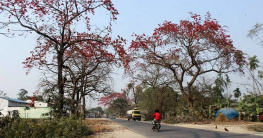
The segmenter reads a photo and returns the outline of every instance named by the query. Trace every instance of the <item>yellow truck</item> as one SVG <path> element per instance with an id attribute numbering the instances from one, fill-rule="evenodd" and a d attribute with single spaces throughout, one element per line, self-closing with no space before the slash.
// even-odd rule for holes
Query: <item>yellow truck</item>
<path id="1" fill-rule="evenodd" d="M 128 121 L 133 120 L 134 121 L 139 120 L 137 121 L 141 121 L 141 117 L 140 110 L 137 108 L 132 109 L 134 110 L 129 110 L 127 111 L 127 115 Z"/>

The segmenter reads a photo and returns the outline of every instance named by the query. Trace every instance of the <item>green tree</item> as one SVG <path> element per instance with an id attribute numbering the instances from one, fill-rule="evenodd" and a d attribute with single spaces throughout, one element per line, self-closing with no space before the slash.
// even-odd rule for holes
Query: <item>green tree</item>
<path id="1" fill-rule="evenodd" d="M 239 107 L 239 111 L 245 113 L 242 115 L 244 115 L 246 120 L 250 120 L 252 115 L 256 115 L 259 114 L 260 111 L 259 104 L 261 101 L 260 97 L 254 94 L 252 93 L 254 92 L 249 92 L 249 94 L 248 95 L 244 94 L 243 97 L 243 99 L 240 98 Z"/>
<path id="2" fill-rule="evenodd" d="M 234 96 L 237 100 L 241 95 L 241 92 L 239 88 L 237 88 L 232 92 L 234 92 Z"/>
<path id="3" fill-rule="evenodd" d="M 148 111 L 149 115 L 150 114 L 156 109 L 159 109 L 164 117 L 165 113 L 167 113 L 170 111 L 175 111 L 177 107 L 179 100 L 178 102 L 178 97 L 179 97 L 178 93 L 174 91 L 171 87 L 150 87 L 143 91 L 141 95 L 141 99 L 138 104 L 140 109 Z"/>
<path id="4" fill-rule="evenodd" d="M 213 87 L 213 91 L 216 99 L 218 99 L 222 100 L 223 96 L 223 94 L 222 93 L 227 89 L 231 82 L 229 77 L 226 73 L 224 78 L 220 72 L 218 75 L 218 76 L 215 81 L 215 86 Z"/>
<path id="5" fill-rule="evenodd" d="M 22 100 L 28 100 L 28 95 L 27 97 L 28 91 L 24 89 L 20 89 L 18 95 L 17 93 L 18 97 L 17 99 Z"/>
<path id="6" fill-rule="evenodd" d="M 259 67 L 258 62 L 259 64 L 259 60 L 258 60 L 256 55 L 252 56 L 254 57 L 249 57 L 249 64 L 250 70 L 254 70 Z"/>
<path id="7" fill-rule="evenodd" d="M 220 109 L 222 106 L 223 98 L 224 100 L 223 92 L 227 89 L 231 82 L 229 77 L 226 73 L 224 78 L 220 72 L 218 75 L 218 76 L 215 81 L 215 86 L 213 88 L 213 97 L 216 102 L 217 100 L 218 106 Z"/>
<path id="8" fill-rule="evenodd" d="M 89 109 L 88 112 L 91 113 L 95 113 L 96 117 L 101 117 L 104 113 L 105 111 L 101 108 L 103 107 L 97 106 L 99 107 Z"/>
<path id="9" fill-rule="evenodd" d="M 256 91 L 255 84 L 257 87 L 257 89 L 260 95 L 261 95 L 261 93 L 259 89 L 258 84 L 255 77 L 255 71 L 259 66 L 259 60 L 258 60 L 256 55 L 253 56 L 248 58 L 249 62 L 249 67 L 248 71 L 250 76 L 252 77 L 253 83 L 253 92 L 256 93 Z"/>
<path id="10" fill-rule="evenodd" d="M 116 111 L 119 115 L 121 117 L 125 115 L 126 115 L 127 107 L 128 109 L 128 104 L 127 100 L 126 100 L 122 98 L 116 98 L 118 99 L 114 100 L 112 104 L 110 105 L 112 110 Z"/>
<path id="11" fill-rule="evenodd" d="M 162 106 L 164 98 L 163 97 L 167 91 L 174 90 L 168 88 L 176 87 L 175 83 L 173 80 L 173 76 L 172 78 L 170 72 L 161 66 L 148 64 L 139 67 L 139 73 L 136 77 L 137 81 L 138 79 L 141 83 L 137 90 L 139 91 L 139 93 L 137 92 L 138 97 L 142 100 L 146 97 L 145 96 L 143 97 L 140 96 L 143 90 L 148 91 L 149 91 L 149 87 L 151 92 L 152 91 L 155 96 L 154 98 L 157 99 L 156 101 L 157 106 L 153 107 L 162 110 Z"/>
<path id="12" fill-rule="evenodd" d="M 194 105 L 200 107 L 204 109 L 207 109 L 209 106 L 214 104 L 214 100 L 211 95 L 213 95 L 213 83 L 214 85 L 213 79 L 211 79 L 207 76 L 204 76 L 200 77 L 196 85 L 196 86 L 198 89 L 198 91 L 196 91 L 196 102 L 198 102 Z"/>

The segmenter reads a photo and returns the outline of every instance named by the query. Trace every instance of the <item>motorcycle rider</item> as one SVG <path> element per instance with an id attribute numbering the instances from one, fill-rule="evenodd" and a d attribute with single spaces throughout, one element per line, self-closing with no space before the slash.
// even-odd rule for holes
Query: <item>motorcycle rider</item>
<path id="1" fill-rule="evenodd" d="M 153 125 L 155 125 L 156 122 L 160 122 L 161 120 L 161 115 L 158 109 L 156 109 L 154 114 L 151 116 L 154 118 L 152 122 Z M 161 128 L 161 125 L 160 126 Z M 153 126 L 153 127 L 154 127 L 155 126 Z"/>

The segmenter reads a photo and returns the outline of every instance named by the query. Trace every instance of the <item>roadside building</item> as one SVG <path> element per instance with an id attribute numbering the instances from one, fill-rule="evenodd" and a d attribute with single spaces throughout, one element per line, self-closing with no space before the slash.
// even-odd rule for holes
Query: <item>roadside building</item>
<path id="1" fill-rule="evenodd" d="M 14 112 L 15 113 L 19 114 L 20 118 L 44 118 L 51 117 L 50 113 L 52 109 L 50 104 L 44 102 L 38 101 L 34 101 L 33 104 L 31 100 L 24 101 L 7 97 L 0 97 L 0 117 L 8 116 L 13 117 Z M 70 106 L 66 105 L 63 105 L 63 108 L 65 112 L 66 110 L 66 114 L 70 116 L 71 114 L 71 110 Z"/>
<path id="2" fill-rule="evenodd" d="M 36 101 L 34 103 L 34 107 L 30 107 L 28 104 L 32 102 L 30 100 L 24 101 L 7 97 L 0 97 L 0 110 L 1 114 L 0 117 L 8 116 L 13 117 L 13 116 L 14 113 L 18 113 L 21 118 L 41 118 L 50 117 L 49 113 L 51 110 L 47 103 Z"/>
<path id="3" fill-rule="evenodd" d="M 12 117 L 12 116 L 14 112 L 18 112 L 20 108 L 24 108 L 28 106 L 28 102 L 20 100 L 7 97 L 0 97 L 0 112 L 2 113 L 1 116 L 1 117 L 6 116 L 8 115 Z"/>

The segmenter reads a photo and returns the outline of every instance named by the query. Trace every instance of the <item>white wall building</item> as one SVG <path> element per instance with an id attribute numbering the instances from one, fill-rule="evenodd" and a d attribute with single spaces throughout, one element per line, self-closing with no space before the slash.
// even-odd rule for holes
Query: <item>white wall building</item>
<path id="1" fill-rule="evenodd" d="M 28 102 L 26 102 L 21 100 L 5 97 L 0 97 L 0 112 L 3 114 L 1 115 L 0 116 L 1 117 L 8 115 L 10 113 L 11 116 L 13 111 L 18 111 L 20 107 L 28 107 Z"/>
<path id="2" fill-rule="evenodd" d="M 46 103 L 38 101 L 34 101 L 34 107 L 30 107 L 29 103 L 33 102 L 30 100 L 24 101 L 16 99 L 5 97 L 0 97 L 0 112 L 3 114 L 0 114 L 0 117 L 3 117 L 9 115 L 11 118 L 14 112 L 17 112 L 21 118 L 41 118 L 50 117 L 50 114 L 49 114 L 52 109 L 49 107 L 48 103 Z M 70 116 L 71 115 L 70 108 L 71 107 L 67 105 L 63 105 L 63 108 L 67 110 L 67 114 L 68 112 Z M 30 108 L 24 108 L 27 107 L 28 107 Z"/>
<path id="3" fill-rule="evenodd" d="M 34 101 L 34 107 L 37 107 L 35 108 L 40 107 L 48 107 L 48 103 L 46 103 L 39 101 Z M 31 103 L 32 101 L 33 100 L 28 100 L 25 102 Z"/>

